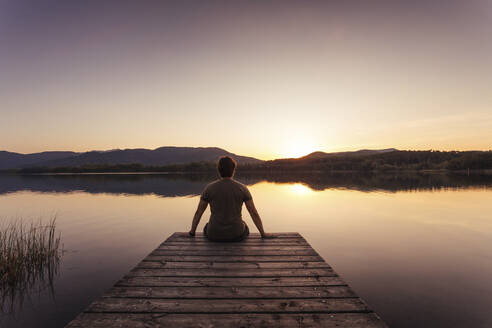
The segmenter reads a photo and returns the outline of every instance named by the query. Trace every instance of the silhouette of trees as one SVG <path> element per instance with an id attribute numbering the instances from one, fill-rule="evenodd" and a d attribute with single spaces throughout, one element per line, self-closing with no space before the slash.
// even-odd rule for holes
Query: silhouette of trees
<path id="1" fill-rule="evenodd" d="M 310 170 L 333 171 L 376 171 L 409 170 L 415 171 L 428 170 L 479 170 L 492 169 L 492 151 L 480 152 L 482 151 L 470 151 L 462 152 L 452 151 L 446 152 L 429 150 L 431 151 L 396 151 L 378 154 L 360 155 L 328 155 L 322 158 L 285 159 L 269 161 L 259 165 L 268 170 Z"/>
<path id="2" fill-rule="evenodd" d="M 362 172 L 407 170 L 412 171 L 435 170 L 448 170 L 452 171 L 467 170 L 492 170 L 492 151 L 430 151 L 396 151 L 373 154 L 328 154 L 323 157 L 306 157 L 298 159 L 280 159 L 254 164 L 240 164 L 239 169 L 244 172 L 249 171 L 273 172 L 280 171 L 320 171 L 324 172 L 341 171 L 358 171 Z M 75 167 L 58 167 L 54 168 L 42 167 L 25 168 L 17 171 L 19 173 L 84 173 L 109 172 L 211 172 L 216 170 L 216 164 L 212 162 L 194 162 L 183 164 L 177 164 L 162 166 L 145 166 L 141 164 L 108 164 L 86 165 Z"/>

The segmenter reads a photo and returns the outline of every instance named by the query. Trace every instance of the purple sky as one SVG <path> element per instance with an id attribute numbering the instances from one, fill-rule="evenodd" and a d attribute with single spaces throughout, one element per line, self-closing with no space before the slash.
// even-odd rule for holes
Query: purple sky
<path id="1" fill-rule="evenodd" d="M 391 147 L 406 149 L 492 149 L 492 3 L 488 1 L 129 1 L 3 1 L 0 5 L 0 150 L 31 152 L 46 150 L 84 150 L 140 147 L 153 148 L 164 145 L 219 146 L 234 152 L 265 158 L 302 155 L 313 150 L 323 151 Z"/>

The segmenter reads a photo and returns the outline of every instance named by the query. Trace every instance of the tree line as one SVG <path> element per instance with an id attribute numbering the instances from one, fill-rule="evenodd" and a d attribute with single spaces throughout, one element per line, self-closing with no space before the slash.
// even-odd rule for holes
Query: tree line
<path id="1" fill-rule="evenodd" d="M 384 153 L 364 155 L 344 154 L 328 154 L 321 158 L 313 158 L 307 157 L 299 159 L 282 159 L 267 161 L 257 164 L 243 164 L 239 163 L 241 172 L 258 171 L 266 172 L 299 171 L 356 171 L 363 172 L 407 170 L 412 171 L 435 170 L 447 170 L 451 171 L 468 170 L 492 170 L 492 151 L 396 151 Z M 163 166 L 147 166 L 140 164 L 93 164 L 74 167 L 31 167 L 19 169 L 13 172 L 25 174 L 30 173 L 75 173 L 124 172 L 210 172 L 216 169 L 215 162 L 195 162 L 184 164 L 175 164 Z"/>

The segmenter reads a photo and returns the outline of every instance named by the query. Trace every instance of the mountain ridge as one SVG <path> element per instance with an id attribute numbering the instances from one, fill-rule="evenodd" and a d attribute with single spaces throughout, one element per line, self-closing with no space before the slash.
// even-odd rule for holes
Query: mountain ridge
<path id="1" fill-rule="evenodd" d="M 239 162 L 243 171 L 288 172 L 304 171 L 337 172 L 357 171 L 366 172 L 394 171 L 408 170 L 412 171 L 435 170 L 461 171 L 480 170 L 489 170 L 492 174 L 492 150 L 486 151 L 445 151 L 429 150 L 425 151 L 409 150 L 397 150 L 392 148 L 375 150 L 363 149 L 358 151 L 333 153 L 315 152 L 300 158 L 288 158 L 264 161 L 255 158 L 237 155 L 216 147 L 161 147 L 153 150 L 143 149 L 130 149 L 106 151 L 94 151 L 82 153 L 66 152 L 46 152 L 22 155 L 17 153 L 0 152 L 0 170 L 6 172 L 29 173 L 139 172 L 211 172 L 215 170 L 215 163 L 218 157 L 226 155 L 233 157 Z"/>
<path id="2" fill-rule="evenodd" d="M 389 152 L 398 151 L 398 149 L 394 148 L 387 148 L 385 149 L 363 149 L 355 151 L 332 152 L 327 153 L 329 152 L 316 151 L 309 154 L 301 157 L 297 159 L 319 159 L 334 156 L 345 156 L 349 155 L 354 156 L 365 155 L 380 154 Z"/>
<path id="3" fill-rule="evenodd" d="M 218 147 L 193 147 L 164 146 L 153 149 L 139 148 L 133 148 L 102 150 L 93 150 L 84 152 L 64 151 L 47 151 L 27 154 L 5 151 L 0 151 L 0 169 L 16 169 L 34 167 L 78 167 L 86 165 L 106 165 L 129 164 L 141 164 L 147 166 L 160 166 L 174 164 L 184 164 L 194 162 L 210 162 L 215 161 L 218 157 L 227 155 L 232 157 L 240 162 L 249 164 L 267 162 L 253 157 L 234 154 Z M 394 148 L 386 149 L 364 149 L 355 151 L 333 152 L 327 152 L 317 151 L 298 158 L 280 158 L 271 161 L 300 160 L 316 160 L 328 158 L 336 156 L 351 156 L 379 154 L 398 150 Z"/>
<path id="4" fill-rule="evenodd" d="M 256 164 L 266 162 L 257 158 L 235 154 L 218 147 L 193 147 L 164 146 L 153 149 L 139 148 L 133 148 L 102 150 L 93 150 L 85 152 L 63 151 L 48 151 L 26 154 L 4 151 L 0 151 L 0 169 L 18 169 L 34 167 L 44 167 L 48 168 L 61 167 L 80 167 L 86 165 L 106 165 L 129 164 L 139 164 L 147 166 L 163 166 L 173 164 L 184 164 L 194 162 L 212 162 L 221 156 L 230 156 L 241 163 L 252 164 Z M 372 150 L 365 149 L 356 151 L 352 151 L 328 153 L 319 151 L 295 159 L 304 160 L 320 159 L 340 155 L 366 155 L 372 153 L 379 153 L 397 150 L 391 147 L 390 149 Z M 281 161 L 286 159 L 277 159 L 273 161 Z"/>
<path id="5" fill-rule="evenodd" d="M 4 151 L 0 151 L 0 169 L 15 169 L 31 167 L 78 167 L 86 165 L 127 164 L 140 164 L 148 166 L 160 166 L 172 164 L 181 164 L 193 162 L 209 162 L 214 161 L 221 156 L 230 156 L 241 163 L 260 163 L 264 161 L 251 157 L 238 155 L 217 147 L 187 147 L 166 146 L 153 149 L 138 148 L 132 149 L 115 149 L 107 151 L 91 151 L 78 153 L 67 151 L 42 152 L 38 153 L 24 154 Z"/>

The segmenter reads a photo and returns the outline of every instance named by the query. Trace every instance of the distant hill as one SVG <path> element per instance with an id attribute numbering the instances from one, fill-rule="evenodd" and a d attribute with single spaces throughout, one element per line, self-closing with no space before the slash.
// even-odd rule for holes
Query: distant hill
<path id="1" fill-rule="evenodd" d="M 334 152 L 329 153 L 318 151 L 307 155 L 300 158 L 299 159 L 307 160 L 314 159 L 319 159 L 331 157 L 336 156 L 362 156 L 392 152 L 397 151 L 397 149 L 393 148 L 389 148 L 387 149 L 381 149 L 375 150 L 365 149 L 356 151 Z"/>
<path id="2" fill-rule="evenodd" d="M 329 172 L 351 171 L 366 172 L 405 170 L 413 171 L 436 170 L 447 170 L 451 171 L 464 170 L 492 170 L 492 151 L 403 151 L 394 149 L 366 150 L 333 153 L 315 152 L 301 158 L 291 158 L 263 161 L 255 158 L 237 155 L 215 147 L 196 148 L 190 147 L 162 147 L 153 150 L 143 149 L 133 149 L 102 151 L 93 151 L 84 153 L 64 152 L 46 152 L 26 155 L 6 152 L 0 152 L 0 169 L 13 169 L 20 173 L 56 173 L 109 172 L 211 172 L 215 171 L 215 162 L 219 156 L 227 155 L 233 157 L 241 164 L 249 164 L 241 167 L 241 172 L 306 172 L 310 171 Z"/>
<path id="3" fill-rule="evenodd" d="M 67 152 L 48 152 L 29 154 L 21 154 L 9 152 L 0 152 L 0 169 L 13 169 L 31 167 L 78 167 L 86 165 L 104 165 L 127 164 L 140 164 L 146 166 L 163 166 L 173 164 L 182 164 L 194 162 L 215 162 L 219 156 L 230 156 L 240 163 L 259 163 L 263 161 L 255 158 L 237 155 L 220 148 L 212 147 L 161 147 L 153 150 L 145 149 L 131 149 L 104 151 L 92 151 L 83 153 Z"/>
<path id="4" fill-rule="evenodd" d="M 74 152 L 68 151 L 52 151 L 36 153 L 28 154 L 22 154 L 11 152 L 4 151 L 0 151 L 0 169 L 7 169 L 25 167 L 37 165 L 37 163 L 41 163 L 49 161 L 57 160 L 69 157 L 78 155 L 79 154 Z"/>
<path id="5" fill-rule="evenodd" d="M 262 169 L 270 171 L 306 171 L 313 170 L 329 172 L 332 171 L 376 171 L 409 170 L 415 171 L 426 170 L 492 170 L 492 151 L 404 151 L 393 149 L 383 149 L 381 150 L 362 150 L 353 152 L 331 153 L 315 152 L 301 158 L 279 159 L 271 161 L 266 161 L 258 165 Z"/>

